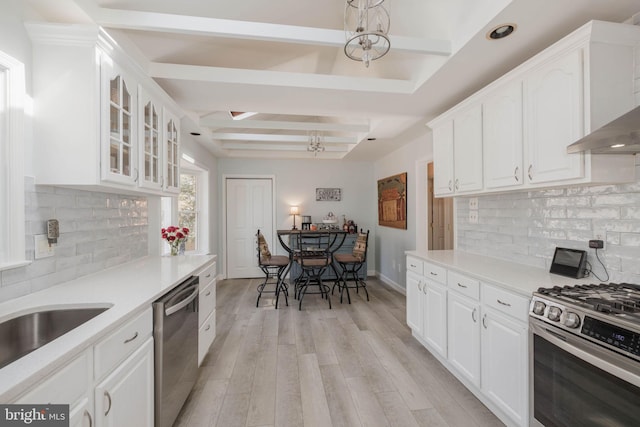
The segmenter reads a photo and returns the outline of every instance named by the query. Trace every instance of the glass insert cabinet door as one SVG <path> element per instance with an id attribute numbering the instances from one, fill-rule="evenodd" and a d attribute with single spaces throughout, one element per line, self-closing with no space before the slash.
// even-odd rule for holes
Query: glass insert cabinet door
<path id="1" fill-rule="evenodd" d="M 155 101 L 151 99 L 141 90 L 140 92 L 142 113 L 141 118 L 141 130 L 142 139 L 140 149 L 140 162 L 139 167 L 141 171 L 140 184 L 143 187 L 161 189 L 162 185 L 161 144 L 162 140 L 161 133 L 161 120 L 160 109 Z"/>
<path id="2" fill-rule="evenodd" d="M 179 192 L 180 177 L 179 172 L 179 163 L 180 159 L 179 154 L 179 122 L 177 118 L 166 110 L 165 111 L 165 118 L 166 123 L 165 128 L 165 147 L 166 153 L 164 189 L 167 191 L 177 193 Z"/>
<path id="3" fill-rule="evenodd" d="M 108 130 L 103 136 L 103 143 L 107 150 L 103 149 L 102 170 L 102 179 L 125 183 L 134 183 L 138 178 L 138 170 L 135 166 L 137 145 L 135 127 L 137 123 L 135 106 L 137 101 L 136 94 L 137 83 L 127 76 L 113 63 L 103 60 L 101 66 L 101 73 L 103 80 L 103 106 L 108 107 L 108 113 L 103 120 Z"/>

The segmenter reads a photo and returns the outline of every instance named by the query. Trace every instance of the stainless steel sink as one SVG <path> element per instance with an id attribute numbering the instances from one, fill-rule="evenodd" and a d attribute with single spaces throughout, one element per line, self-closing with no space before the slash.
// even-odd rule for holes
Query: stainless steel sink
<path id="1" fill-rule="evenodd" d="M 93 318 L 108 309 L 108 307 L 87 308 L 59 309 L 40 311 L 20 316 L 0 323 L 0 368 L 5 366 L 50 342 Z"/>

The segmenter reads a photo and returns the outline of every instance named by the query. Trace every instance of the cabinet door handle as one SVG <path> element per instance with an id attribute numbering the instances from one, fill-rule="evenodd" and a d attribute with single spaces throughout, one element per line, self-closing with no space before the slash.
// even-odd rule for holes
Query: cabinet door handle
<path id="1" fill-rule="evenodd" d="M 458 190 L 459 190 L 459 179 L 456 179 L 455 182 L 455 189 Z"/>
<path id="2" fill-rule="evenodd" d="M 448 187 L 449 191 L 453 191 L 452 184 L 452 180 L 449 180 L 448 185 Z"/>
<path id="3" fill-rule="evenodd" d="M 472 314 L 472 319 L 475 324 L 477 321 L 476 317 L 474 316 L 476 316 L 477 308 L 474 308 Z"/>
<path id="4" fill-rule="evenodd" d="M 86 410 L 84 411 L 84 415 L 87 419 L 88 417 L 89 423 L 89 427 L 92 427 L 92 418 L 90 413 Z"/>
<path id="5" fill-rule="evenodd" d="M 514 177 L 516 182 L 519 182 L 518 171 L 519 173 L 519 166 L 516 166 L 514 172 Z"/>
<path id="6" fill-rule="evenodd" d="M 486 321 L 486 317 L 487 315 L 485 314 L 482 319 L 482 324 L 485 329 L 487 329 Z"/>
<path id="7" fill-rule="evenodd" d="M 462 283 L 457 283 L 458 286 L 462 288 L 468 288 L 468 286 L 464 285 L 460 284 Z"/>
<path id="8" fill-rule="evenodd" d="M 528 168 L 528 172 L 527 172 L 529 180 L 532 180 L 532 164 L 530 164 Z"/>
<path id="9" fill-rule="evenodd" d="M 139 178 L 139 172 L 138 168 L 135 168 L 134 171 L 135 171 L 135 175 L 134 182 L 138 182 Z"/>
<path id="10" fill-rule="evenodd" d="M 124 342 L 124 344 L 126 344 L 133 341 L 134 340 L 138 337 L 138 332 L 136 331 L 134 335 L 130 338 L 126 339 Z"/>
<path id="11" fill-rule="evenodd" d="M 205 278 L 210 278 L 211 276 L 210 272 L 209 274 L 206 275 Z"/>
<path id="12" fill-rule="evenodd" d="M 418 285 L 419 292 L 420 291 L 422 291 L 422 284 L 420 280 L 417 285 Z"/>
<path id="13" fill-rule="evenodd" d="M 205 331 L 206 331 L 210 330 L 211 326 L 210 324 L 207 324 L 207 328 L 206 326 Z"/>
<path id="14" fill-rule="evenodd" d="M 427 292 L 427 289 L 426 282 L 423 286 L 423 292 L 426 296 Z"/>
<path id="15" fill-rule="evenodd" d="M 206 296 L 210 296 L 211 295 L 211 291 L 209 291 L 204 295 Z"/>
<path id="16" fill-rule="evenodd" d="M 502 305 L 509 307 L 511 307 L 511 304 L 510 303 L 506 303 L 502 301 L 499 299 L 497 299 L 497 302 Z"/>
<path id="17" fill-rule="evenodd" d="M 112 404 L 112 400 L 110 394 L 106 391 L 105 390 L 104 395 L 108 400 L 108 407 L 104 414 L 106 417 L 110 411 Z"/>

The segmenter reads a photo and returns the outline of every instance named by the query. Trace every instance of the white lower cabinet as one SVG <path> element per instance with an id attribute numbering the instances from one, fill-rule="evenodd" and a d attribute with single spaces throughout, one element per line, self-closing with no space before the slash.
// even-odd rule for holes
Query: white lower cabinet
<path id="1" fill-rule="evenodd" d="M 95 387 L 95 427 L 103 426 L 116 427 L 129 425 L 134 426 L 154 426 L 154 376 L 153 339 L 149 338 L 142 346 L 99 384 Z"/>
<path id="2" fill-rule="evenodd" d="M 424 282 L 422 276 L 410 271 L 407 272 L 406 295 L 406 318 L 408 326 L 412 329 L 413 332 L 419 336 L 423 336 L 423 330 L 424 326 L 423 319 L 423 298 L 424 300 L 423 290 Z"/>
<path id="3" fill-rule="evenodd" d="M 204 266 L 198 273 L 200 290 L 199 295 L 199 311 L 198 354 L 198 366 L 201 365 L 210 347 L 215 339 L 216 335 L 216 261 Z"/>
<path id="4" fill-rule="evenodd" d="M 424 323 L 423 332 L 424 340 L 438 353 L 443 357 L 447 357 L 447 296 L 446 287 L 431 281 L 426 281 L 423 287 L 423 292 L 425 296 L 424 303 Z"/>
<path id="5" fill-rule="evenodd" d="M 484 403 L 507 425 L 526 426 L 528 422 L 528 298 L 487 283 L 481 283 L 478 279 L 414 258 L 407 257 L 407 323 L 417 338 Z M 423 274 L 419 274 L 410 266 L 424 266 Z"/>
<path id="6" fill-rule="evenodd" d="M 481 372 L 480 359 L 480 303 L 449 290 L 448 301 L 448 320 L 447 324 L 448 342 L 448 359 L 455 369 L 469 381 L 476 386 L 480 387 L 480 376 Z"/>

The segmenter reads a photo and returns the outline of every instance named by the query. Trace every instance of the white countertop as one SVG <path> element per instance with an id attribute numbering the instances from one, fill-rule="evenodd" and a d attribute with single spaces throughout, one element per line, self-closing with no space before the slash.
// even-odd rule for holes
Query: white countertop
<path id="1" fill-rule="evenodd" d="M 464 274 L 470 275 L 482 281 L 499 286 L 511 291 L 530 298 L 533 292 L 542 287 L 546 288 L 556 286 L 572 285 L 584 283 L 586 279 L 574 279 L 549 273 L 548 270 L 520 264 L 513 262 L 480 255 L 454 250 L 440 250 L 436 251 L 406 251 L 406 255 L 418 258 Z"/>
<path id="2" fill-rule="evenodd" d="M 215 254 L 184 256 L 146 257 L 34 293 L 25 296 L 0 303 L 0 322 L 21 315 L 45 309 L 83 307 L 88 304 L 95 307 L 112 306 L 108 310 L 69 332 L 14 362 L 0 369 L 0 403 L 6 403 L 11 401 L 54 369 L 63 365 L 85 349 L 91 346 L 122 324 L 133 315 L 151 307 L 151 303 L 215 258 Z"/>

